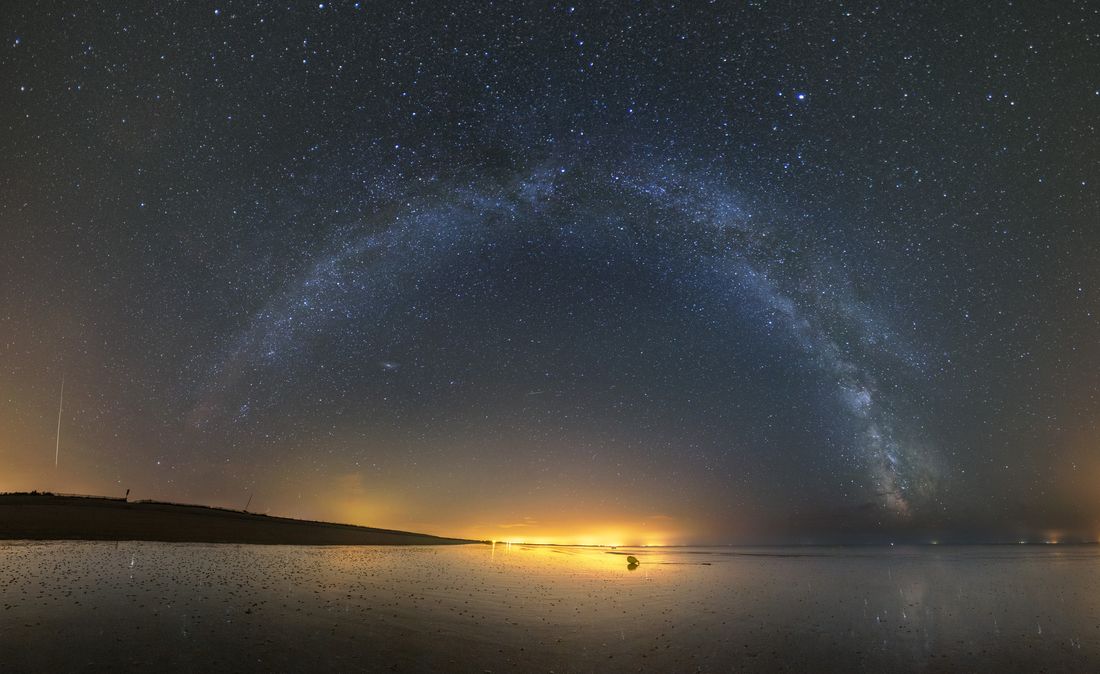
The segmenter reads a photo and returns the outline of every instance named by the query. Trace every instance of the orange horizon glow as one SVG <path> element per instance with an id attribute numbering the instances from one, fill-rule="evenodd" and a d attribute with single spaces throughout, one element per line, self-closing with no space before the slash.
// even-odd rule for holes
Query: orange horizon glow
<path id="1" fill-rule="evenodd" d="M 654 514 L 644 517 L 607 520 L 589 520 L 579 517 L 547 518 L 548 503 L 532 504 L 532 513 L 544 516 L 519 518 L 518 522 L 494 525 L 483 522 L 495 513 L 482 511 L 470 519 L 481 520 L 481 524 L 462 522 L 460 514 L 437 518 L 424 517 L 426 505 L 412 502 L 400 489 L 366 490 L 354 479 L 336 479 L 323 498 L 307 500 L 270 499 L 260 489 L 249 508 L 251 512 L 289 518 L 416 532 L 440 536 L 519 545 L 553 545 L 607 547 L 656 547 L 691 543 L 691 532 L 673 528 L 683 522 L 668 515 Z M 79 469 L 46 471 L 46 479 L 32 480 L 33 470 L 17 471 L 0 478 L 0 493 L 32 491 L 114 497 L 125 494 L 125 484 L 111 485 L 78 477 Z M 212 495 L 183 495 L 169 490 L 145 491 L 134 488 L 129 499 L 172 502 L 242 510 L 249 490 L 242 490 L 239 502 Z M 512 513 L 504 512 L 499 519 L 505 522 Z"/>
<path id="2" fill-rule="evenodd" d="M 503 543 L 517 545 L 557 545 L 613 548 L 618 547 L 660 547 L 677 544 L 668 542 L 674 537 L 652 537 L 646 538 L 635 535 L 598 535 L 585 532 L 579 533 L 570 533 L 566 532 L 551 535 L 513 536 L 501 538 L 490 536 L 469 535 L 464 537 L 488 541 L 495 543 Z"/>

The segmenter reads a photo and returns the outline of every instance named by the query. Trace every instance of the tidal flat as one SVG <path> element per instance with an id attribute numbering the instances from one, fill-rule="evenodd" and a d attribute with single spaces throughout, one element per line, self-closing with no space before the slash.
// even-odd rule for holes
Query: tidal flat
<path id="1" fill-rule="evenodd" d="M 474 672 L 737 671 L 1100 671 L 1100 546 L 984 546 L 725 548 L 590 548 L 511 545 L 302 547 L 133 542 L 0 542 L 0 671 L 470 671 Z M 626 555 L 635 555 L 641 563 L 629 569 Z"/>

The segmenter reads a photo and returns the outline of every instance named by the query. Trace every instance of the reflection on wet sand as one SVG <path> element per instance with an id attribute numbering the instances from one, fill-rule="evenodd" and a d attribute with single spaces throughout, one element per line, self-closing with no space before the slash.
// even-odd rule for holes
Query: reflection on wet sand
<path id="1" fill-rule="evenodd" d="M 1100 656 L 1100 547 L 745 548 L 618 548 L 549 547 L 502 543 L 453 547 L 285 547 L 147 543 L 0 543 L 0 671 L 155 668 L 162 670 L 320 669 L 423 670 L 647 671 L 812 669 L 816 671 L 1095 670 Z"/>

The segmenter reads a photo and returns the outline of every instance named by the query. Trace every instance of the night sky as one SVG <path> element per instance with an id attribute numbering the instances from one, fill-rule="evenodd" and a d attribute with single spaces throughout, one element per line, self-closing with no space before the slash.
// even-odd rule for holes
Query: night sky
<path id="1" fill-rule="evenodd" d="M 1095 3 L 922 3 L 638 2 L 557 4 L 463 2 L 163 3 L 120 10 L 117 2 L 3 3 L 0 36 L 0 490 L 53 490 L 223 505 L 277 514 L 499 539 L 631 543 L 988 540 L 1100 538 L 1100 11 Z M 62 377 L 64 404 L 56 469 L 56 429 Z"/>

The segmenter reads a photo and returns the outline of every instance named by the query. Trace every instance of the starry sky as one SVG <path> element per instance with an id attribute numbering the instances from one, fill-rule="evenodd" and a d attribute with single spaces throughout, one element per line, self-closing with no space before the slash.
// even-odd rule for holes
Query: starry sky
<path id="1" fill-rule="evenodd" d="M 164 2 L 121 9 L 117 2 L 3 3 L 0 41 L 0 490 L 50 489 L 242 507 L 251 494 L 253 511 L 489 538 L 567 542 L 682 543 L 1063 539 L 1100 537 L 1100 13 L 1095 3 L 458 2 Z"/>

